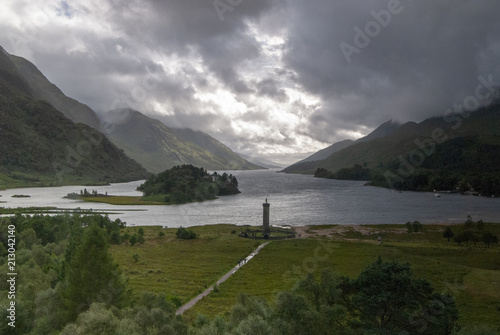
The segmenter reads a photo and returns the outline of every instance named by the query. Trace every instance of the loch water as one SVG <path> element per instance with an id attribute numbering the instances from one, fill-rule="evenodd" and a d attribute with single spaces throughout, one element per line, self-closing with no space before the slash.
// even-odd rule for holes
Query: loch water
<path id="1" fill-rule="evenodd" d="M 476 220 L 482 219 L 487 222 L 500 222 L 500 199 L 456 194 L 443 194 L 439 197 L 427 192 L 401 192 L 383 188 L 364 186 L 364 182 L 320 179 L 307 175 L 298 175 L 279 173 L 275 170 L 259 170 L 255 171 L 230 171 L 238 180 L 241 194 L 223 197 L 209 201 L 179 205 L 153 206 L 117 206 L 62 198 L 72 192 L 78 193 L 85 188 L 112 195 L 143 195 L 135 189 L 142 181 L 114 184 L 107 186 L 71 186 L 44 188 L 11 189 L 0 191 L 0 207 L 12 207 L 49 206 L 61 208 L 78 208 L 111 211 L 110 218 L 118 218 L 130 225 L 158 225 L 171 227 L 219 224 L 256 225 L 262 224 L 262 204 L 267 199 L 270 204 L 270 220 L 272 225 L 290 225 L 294 226 L 309 225 L 340 224 L 356 225 L 365 224 L 395 224 L 418 220 L 422 223 L 449 223 L 464 222 L 469 214 Z M 30 195 L 30 198 L 12 198 L 16 194 Z"/>

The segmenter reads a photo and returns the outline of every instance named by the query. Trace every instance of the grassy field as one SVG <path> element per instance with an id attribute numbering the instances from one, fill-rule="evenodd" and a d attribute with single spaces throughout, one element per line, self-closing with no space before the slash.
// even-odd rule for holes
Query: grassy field
<path id="1" fill-rule="evenodd" d="M 142 196 L 107 196 L 103 197 L 83 197 L 82 199 L 89 202 L 94 202 L 105 203 L 113 205 L 164 205 L 169 203 L 156 201 L 144 200 Z"/>
<path id="2" fill-rule="evenodd" d="M 219 287 L 219 292 L 213 292 L 183 315 L 190 321 L 199 313 L 211 316 L 228 313 L 241 292 L 264 297 L 272 302 L 278 291 L 290 289 L 309 271 L 318 273 L 325 268 L 333 268 L 338 274 L 355 278 L 365 266 L 374 261 L 380 256 L 384 259 L 410 263 L 415 276 L 429 281 L 437 292 L 453 294 L 461 313 L 460 324 L 489 324 L 500 328 L 500 247 L 485 248 L 482 243 L 458 246 L 441 237 L 445 226 L 437 225 L 425 225 L 422 233 L 407 233 L 403 224 L 382 226 L 362 226 L 363 233 L 348 227 L 341 233 L 332 231 L 327 237 L 313 234 L 337 227 L 314 227 L 308 230 L 312 237 L 271 242 L 255 257 Z M 188 228 L 200 235 L 199 239 L 187 241 L 175 239 L 175 229 L 162 229 L 158 227 L 145 227 L 146 244 L 137 246 L 112 246 L 112 254 L 130 280 L 131 286 L 137 291 L 146 290 L 179 297 L 184 303 L 211 285 L 226 272 L 237 264 L 238 259 L 250 253 L 260 242 L 236 237 L 245 228 L 227 225 Z M 484 229 L 500 235 L 500 224 L 486 224 Z M 462 225 L 452 226 L 453 231 L 460 232 Z M 138 263 L 131 257 L 135 253 L 139 255 Z M 126 228 L 131 233 L 138 228 Z M 164 232 L 164 236 L 158 237 L 160 231 Z M 377 239 L 382 235 L 382 243 Z"/>
<path id="3" fill-rule="evenodd" d="M 111 196 L 87 196 L 80 198 L 89 202 L 94 202 L 105 203 L 113 205 L 162 205 L 179 204 L 172 202 L 164 202 L 166 195 L 137 196 L 136 196 Z"/>
<path id="4" fill-rule="evenodd" d="M 128 277 L 131 285 L 137 292 L 148 291 L 167 294 L 169 296 L 179 298 L 184 303 L 214 284 L 222 275 L 238 264 L 238 260 L 252 252 L 262 242 L 238 238 L 236 232 L 237 227 L 225 225 L 190 227 L 199 237 L 194 240 L 178 240 L 175 235 L 176 229 L 163 229 L 159 227 L 143 227 L 146 244 L 112 246 L 111 251 L 115 260 L 119 263 L 124 275 Z M 133 234 L 138 228 L 125 228 L 129 234 Z M 134 253 L 139 256 L 138 261 L 133 258 Z M 164 236 L 159 236 L 160 232 L 164 232 Z"/>

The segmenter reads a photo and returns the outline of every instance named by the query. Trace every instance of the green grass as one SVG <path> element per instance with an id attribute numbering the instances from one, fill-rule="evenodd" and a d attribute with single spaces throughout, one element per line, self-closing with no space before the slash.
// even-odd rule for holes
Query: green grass
<path id="1" fill-rule="evenodd" d="M 164 201 L 165 195 L 138 196 L 111 196 L 99 196 L 95 197 L 89 196 L 82 197 L 83 201 L 94 202 L 105 203 L 113 205 L 163 205 L 178 204 L 180 203 L 166 202 Z"/>
<path id="2" fill-rule="evenodd" d="M 335 227 L 339 225 L 331 224 L 329 225 L 318 225 L 312 226 L 311 225 L 310 230 L 316 231 L 319 230 L 330 229 Z"/>
<path id="3" fill-rule="evenodd" d="M 137 244 L 133 246 L 128 245 L 112 246 L 111 252 L 115 260 L 119 263 L 124 275 L 129 278 L 130 284 L 137 292 L 148 291 L 179 297 L 184 304 L 210 286 L 237 264 L 239 259 L 246 256 L 254 250 L 262 242 L 240 238 L 235 234 L 231 233 L 236 226 L 224 225 L 190 227 L 199 237 L 194 240 L 178 240 L 175 235 L 176 229 L 163 229 L 159 227 L 144 227 L 146 243 L 142 245 Z M 132 235 L 138 228 L 125 228 L 128 233 Z M 132 254 L 139 254 L 138 263 L 133 259 Z M 164 231 L 165 236 L 159 237 L 159 231 Z"/>
<path id="4" fill-rule="evenodd" d="M 143 200 L 141 196 L 106 196 L 104 197 L 83 197 L 82 199 L 88 202 L 94 202 L 105 203 L 113 205 L 165 205 L 169 203 L 147 200 Z"/>
<path id="5" fill-rule="evenodd" d="M 219 287 L 219 292 L 213 292 L 184 314 L 185 319 L 193 320 L 198 313 L 208 315 L 227 314 L 235 303 L 240 292 L 263 297 L 272 302 L 279 291 L 290 289 L 309 271 L 319 274 L 323 268 L 332 268 L 340 275 L 356 278 L 364 267 L 381 256 L 386 261 L 393 260 L 410 263 L 415 277 L 427 279 L 438 293 L 445 292 L 453 294 L 461 313 L 460 324 L 489 324 L 500 328 L 500 320 L 497 316 L 500 309 L 500 247 L 487 248 L 482 246 L 456 246 L 442 237 L 443 226 L 435 225 L 424 226 L 424 233 L 393 233 L 403 225 L 374 226 L 384 238 L 382 245 L 374 240 L 378 235 L 363 235 L 364 240 L 332 240 L 320 237 L 273 241 L 256 256 Z M 239 258 L 245 256 L 258 245 L 256 241 L 238 238 L 237 234 L 246 228 L 227 225 L 189 227 L 201 236 L 198 240 L 182 241 L 175 239 L 175 229 L 164 229 L 165 237 L 157 237 L 161 227 L 145 227 L 146 244 L 132 247 L 124 245 L 111 247 L 113 255 L 129 278 L 131 286 L 139 292 L 143 290 L 158 292 L 180 297 L 184 303 L 211 285 L 236 264 Z M 500 225 L 488 224 L 486 229 L 497 233 Z M 137 264 L 131 256 L 136 252 L 140 257 Z M 458 232 L 461 226 L 457 225 L 451 228 Z M 138 228 L 127 228 L 132 233 Z"/>
<path id="6" fill-rule="evenodd" d="M 28 207 L 8 208 L 0 207 L 0 215 L 19 214 L 76 214 L 85 215 L 102 214 L 100 215 L 114 214 L 115 212 L 103 210 L 92 210 L 77 208 L 68 208 L 46 207 Z M 126 211 L 130 211 L 129 209 Z"/>

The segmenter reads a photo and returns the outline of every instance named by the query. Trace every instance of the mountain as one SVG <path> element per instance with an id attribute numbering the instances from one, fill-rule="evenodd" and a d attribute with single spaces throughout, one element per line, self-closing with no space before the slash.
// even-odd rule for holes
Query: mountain
<path id="1" fill-rule="evenodd" d="M 458 187 L 466 192 L 470 188 L 482 190 L 483 194 L 500 194 L 500 190 L 494 191 L 495 185 L 500 185 L 500 174 L 498 173 L 500 164 L 500 104 L 496 103 L 471 113 L 451 114 L 438 118 L 429 118 L 419 123 L 407 122 L 386 136 L 354 144 L 333 154 L 321 161 L 303 163 L 286 169 L 303 173 L 314 173 L 318 175 L 344 179 L 356 175 L 370 176 L 372 184 L 414 190 L 454 190 Z"/>
<path id="2" fill-rule="evenodd" d="M 220 142 L 205 133 L 188 129 L 176 129 L 170 128 L 158 120 L 148 117 L 137 111 L 129 109 L 117 109 L 106 113 L 104 120 L 108 130 L 107 135 L 115 145 L 123 149 L 126 154 L 142 164 L 149 172 L 158 173 L 177 165 L 184 164 L 190 164 L 212 170 L 260 169 L 261 167 L 246 161 Z"/>
<path id="3" fill-rule="evenodd" d="M 259 157 L 254 157 L 247 155 L 239 153 L 240 156 L 250 162 L 257 165 L 268 169 L 273 169 L 282 168 L 285 166 L 273 161 L 265 158 Z"/>
<path id="4" fill-rule="evenodd" d="M 67 117 L 76 123 L 82 123 L 96 129 L 101 130 L 100 120 L 94 111 L 89 107 L 81 103 L 74 99 L 68 97 L 55 85 L 50 82 L 34 64 L 21 57 L 10 55 L 10 58 L 16 66 L 22 76 L 31 87 L 33 96 L 38 99 L 43 100 L 49 103 Z"/>
<path id="5" fill-rule="evenodd" d="M 379 138 L 385 137 L 391 134 L 398 129 L 401 125 L 401 124 L 395 121 L 391 120 L 388 121 L 382 124 L 369 134 L 366 136 L 359 139 L 355 141 L 355 143 L 366 142 Z"/>
<path id="6" fill-rule="evenodd" d="M 33 186 L 43 186 L 69 184 L 90 184 L 129 181 L 145 178 L 147 173 L 138 163 L 127 157 L 100 132 L 84 124 L 76 124 L 67 118 L 50 104 L 36 98 L 33 92 L 35 91 L 24 78 L 7 52 L 1 47 L 0 54 L 0 187 Z"/>
<path id="7" fill-rule="evenodd" d="M 333 154 L 358 143 L 367 142 L 379 138 L 387 136 L 396 130 L 402 125 L 394 121 L 390 120 L 382 124 L 369 134 L 355 141 L 351 140 L 343 140 L 323 149 L 283 170 L 283 172 L 290 173 L 311 173 L 311 170 L 316 170 L 317 163 L 313 163 L 311 162 L 320 161 L 326 159 Z"/>
<path id="8" fill-rule="evenodd" d="M 328 147 L 325 148 L 320 150 L 312 155 L 294 164 L 296 164 L 322 160 L 334 153 L 350 146 L 356 142 L 352 140 L 342 140 L 344 141 L 337 142 Z"/>
<path id="9" fill-rule="evenodd" d="M 420 123 L 410 122 L 406 123 L 390 134 L 384 137 L 377 138 L 367 142 L 362 142 L 340 151 L 330 156 L 321 162 L 318 167 L 322 167 L 332 171 L 337 171 L 342 168 L 351 167 L 358 164 L 373 168 L 385 163 L 399 161 L 399 156 L 408 157 L 412 152 L 423 151 L 420 147 L 422 143 L 434 142 L 433 145 L 441 144 L 433 140 L 433 133 L 437 130 L 442 130 L 443 134 L 441 137 L 449 141 L 456 138 L 473 137 L 477 138 L 480 143 L 487 143 L 491 142 L 496 143 L 500 130 L 500 126 L 497 109 L 493 105 L 491 108 L 472 113 L 468 119 L 463 119 L 459 128 L 453 130 L 454 124 L 446 121 L 444 118 L 430 118 Z"/>

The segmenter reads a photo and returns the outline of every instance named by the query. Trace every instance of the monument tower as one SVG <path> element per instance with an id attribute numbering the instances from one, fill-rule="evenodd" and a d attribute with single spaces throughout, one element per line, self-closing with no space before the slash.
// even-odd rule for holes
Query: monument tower
<path id="1" fill-rule="evenodd" d="M 267 201 L 267 197 L 265 203 L 263 203 L 263 231 L 262 233 L 264 237 L 269 237 L 270 233 L 269 215 L 270 211 L 270 205 Z"/>

